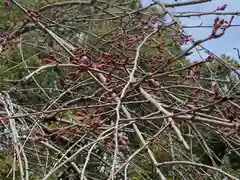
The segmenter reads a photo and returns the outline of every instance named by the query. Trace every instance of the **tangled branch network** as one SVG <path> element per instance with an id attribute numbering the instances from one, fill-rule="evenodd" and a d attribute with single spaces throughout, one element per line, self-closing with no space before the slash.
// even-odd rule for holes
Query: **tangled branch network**
<path id="1" fill-rule="evenodd" d="M 100 179 L 104 180 L 123 179 L 158 179 L 162 180 L 171 179 L 228 179 L 237 180 L 240 176 L 237 168 L 232 166 L 232 156 L 239 158 L 240 139 L 238 134 L 239 130 L 239 82 L 230 74 L 239 75 L 237 67 L 205 48 L 202 43 L 224 36 L 233 25 L 235 12 L 225 13 L 225 19 L 218 17 L 220 13 L 224 14 L 227 5 L 218 6 L 213 12 L 192 12 L 170 13 L 167 9 L 182 6 L 193 6 L 200 3 L 208 3 L 212 0 L 196 0 L 169 4 L 156 2 L 141 9 L 136 1 L 102 1 L 98 0 L 86 1 L 56 1 L 52 3 L 40 2 L 33 5 L 24 1 L 4 0 L 4 6 L 16 19 L 0 39 L 1 65 L 1 82 L 2 88 L 0 96 L 1 113 L 0 122 L 1 138 L 0 145 L 2 154 L 11 158 L 10 167 L 4 178 L 23 179 L 72 179 L 91 180 Z M 178 17 L 216 15 L 209 36 L 197 41 L 190 35 L 186 34 Z M 206 53 L 208 58 L 195 62 L 189 61 L 188 56 L 193 50 Z M 167 14 L 173 21 L 165 23 L 164 18 Z M 190 45 L 188 49 L 180 49 L 183 44 Z"/>

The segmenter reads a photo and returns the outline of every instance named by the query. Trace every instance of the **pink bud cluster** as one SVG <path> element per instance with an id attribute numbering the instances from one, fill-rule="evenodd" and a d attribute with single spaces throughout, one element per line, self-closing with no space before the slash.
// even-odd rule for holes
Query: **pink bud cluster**
<path id="1" fill-rule="evenodd" d="M 180 45 L 182 45 L 186 44 L 194 39 L 192 37 L 191 35 L 187 35 L 181 34 L 181 35 L 178 41 Z"/>
<path id="2" fill-rule="evenodd" d="M 233 15 L 229 21 L 227 21 L 223 19 L 221 19 L 218 17 L 215 18 L 214 21 L 212 32 L 211 37 L 216 38 L 220 37 L 221 36 L 225 33 L 226 29 L 230 27 L 234 17 Z M 221 30 L 222 32 L 218 34 L 217 33 L 218 30 Z"/>

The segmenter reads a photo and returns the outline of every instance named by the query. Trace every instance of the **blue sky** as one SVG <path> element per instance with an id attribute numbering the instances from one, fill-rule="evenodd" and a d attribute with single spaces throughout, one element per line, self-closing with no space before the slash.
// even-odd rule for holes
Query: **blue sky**
<path id="1" fill-rule="evenodd" d="M 236 51 L 232 48 L 240 48 L 240 27 L 228 28 L 224 36 L 218 39 L 212 40 L 207 42 L 203 44 L 207 49 L 217 54 L 218 55 L 225 54 L 238 59 Z M 169 11 L 174 12 L 199 11 L 197 12 L 210 12 L 215 10 L 219 6 L 226 4 L 228 5 L 224 12 L 233 12 L 240 11 L 240 0 L 214 0 L 211 2 L 194 5 L 183 7 L 173 8 L 169 8 Z M 189 18 L 182 18 L 180 19 L 183 25 L 190 25 L 188 26 L 198 25 L 202 23 L 202 25 L 212 25 L 216 15 L 209 15 L 200 17 Z M 211 34 L 211 28 L 188 28 L 184 30 L 190 35 L 192 35 L 195 40 L 199 39 L 203 39 Z M 147 6 L 152 3 L 152 0 L 140 0 L 143 7 Z M 199 54 L 195 53 L 189 57 L 193 60 L 200 60 Z M 235 16 L 232 24 L 240 24 L 240 16 Z M 173 0 L 161 0 L 161 2 L 170 3 L 177 3 Z M 218 16 L 229 20 L 231 16 Z M 185 2 L 191 0 L 179 0 L 176 2 Z M 204 57 L 208 56 L 204 53 L 201 54 Z"/>

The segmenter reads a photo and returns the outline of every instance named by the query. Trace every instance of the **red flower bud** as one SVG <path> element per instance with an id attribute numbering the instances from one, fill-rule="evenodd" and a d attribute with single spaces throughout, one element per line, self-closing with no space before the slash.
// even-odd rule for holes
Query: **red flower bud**
<path id="1" fill-rule="evenodd" d="M 105 64 L 101 63 L 103 64 L 93 64 L 93 68 L 94 67 L 98 69 L 101 69 L 105 67 Z"/>
<path id="2" fill-rule="evenodd" d="M 6 6 L 6 9 L 9 5 L 9 4 L 8 0 L 4 0 L 3 4 L 5 8 Z"/>
<path id="3" fill-rule="evenodd" d="M 222 18 L 219 22 L 220 25 L 221 23 L 221 25 L 226 21 L 223 19 Z"/>
<path id="4" fill-rule="evenodd" d="M 27 12 L 30 17 L 35 17 L 33 18 L 40 17 L 40 13 L 36 11 L 28 10 L 27 11 Z"/>
<path id="5" fill-rule="evenodd" d="M 104 52 L 100 55 L 106 58 L 110 57 L 111 55 L 111 54 L 107 52 Z"/>
<path id="6" fill-rule="evenodd" d="M 222 11 L 226 9 L 227 5 L 228 4 L 225 4 L 217 8 L 217 10 L 221 10 Z"/>
<path id="7" fill-rule="evenodd" d="M 216 17 L 214 20 L 214 25 L 218 23 L 219 19 L 219 17 Z"/>
<path id="8" fill-rule="evenodd" d="M 49 58 L 44 58 L 40 61 L 47 63 L 54 63 L 56 62 L 51 59 Z"/>
<path id="9" fill-rule="evenodd" d="M 90 127 L 100 127 L 101 126 L 100 122 L 91 122 L 93 123 L 89 123 Z"/>
<path id="10" fill-rule="evenodd" d="M 155 72 L 157 69 L 156 65 L 152 65 L 151 70 L 153 72 Z"/>

